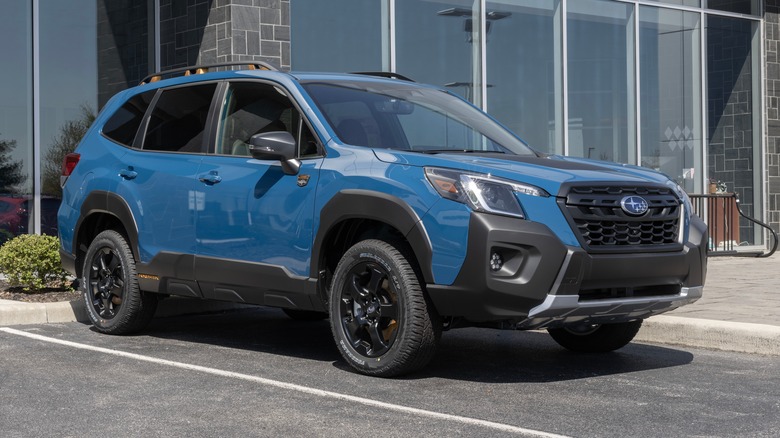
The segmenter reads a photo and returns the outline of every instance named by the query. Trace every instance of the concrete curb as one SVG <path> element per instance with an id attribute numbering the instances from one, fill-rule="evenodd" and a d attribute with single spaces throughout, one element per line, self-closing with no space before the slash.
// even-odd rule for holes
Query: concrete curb
<path id="1" fill-rule="evenodd" d="M 661 315 L 647 319 L 634 341 L 638 342 L 670 345 L 775 356 L 780 356 L 780 327 L 767 325 L 743 323 Z M 27 303 L 5 300 L 0 300 L 0 326 L 73 322 L 89 322 L 82 300 L 52 303 Z M 160 302 L 155 317 L 165 317 L 227 311 L 251 308 L 255 306 L 213 301 L 172 297 Z"/>
<path id="2" fill-rule="evenodd" d="M 49 303 L 27 303 L 9 300 L 0 300 L 0 326 L 5 326 L 29 324 L 56 323 L 79 321 L 87 320 L 87 316 L 82 301 L 61 302 Z"/>
<path id="3" fill-rule="evenodd" d="M 657 343 L 744 353 L 780 356 L 780 327 L 770 325 L 743 323 L 661 315 L 646 320 L 634 341 L 639 342 Z"/>
<path id="4" fill-rule="evenodd" d="M 90 322 L 82 298 L 69 302 L 39 303 L 28 303 L 9 300 L 0 300 L 0 326 L 52 323 L 79 322 Z M 250 308 L 254 306 L 225 302 L 203 300 L 172 297 L 159 302 L 155 317 L 164 317 L 194 314 L 200 314 Z"/>

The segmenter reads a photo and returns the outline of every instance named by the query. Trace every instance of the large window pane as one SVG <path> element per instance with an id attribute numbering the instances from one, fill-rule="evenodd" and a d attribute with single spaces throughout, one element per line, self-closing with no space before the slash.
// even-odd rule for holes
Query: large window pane
<path id="1" fill-rule="evenodd" d="M 701 192 L 702 152 L 701 67 L 700 39 L 701 35 L 700 15 L 696 13 L 648 7 L 641 7 L 640 12 L 640 61 L 641 131 L 642 165 L 664 172 L 680 184 L 689 192 Z"/>
<path id="2" fill-rule="evenodd" d="M 634 43 L 633 5 L 605 0 L 579 0 L 568 3 L 568 39 L 569 155 L 626 163 L 635 163 Z"/>
<path id="3" fill-rule="evenodd" d="M 0 116 L 0 245 L 15 235 L 31 232 L 31 221 L 29 212 L 32 190 L 32 89 L 32 13 L 31 2 L 24 0 L 12 0 L 3 3 L 0 19 L 0 51 L 3 55 L 3 65 L 0 69 Z"/>
<path id="4" fill-rule="evenodd" d="M 338 72 L 387 70 L 389 58 L 387 37 L 389 25 L 386 10 L 386 0 L 296 0 L 290 2 L 291 14 L 291 68 L 300 71 L 333 71 Z"/>
<path id="5" fill-rule="evenodd" d="M 57 229 L 56 216 L 61 197 L 59 179 L 62 160 L 66 154 L 72 152 L 90 125 L 97 110 L 97 45 L 96 2 L 92 0 L 73 0 L 66 3 L 55 0 L 40 0 L 40 95 L 41 109 L 40 113 L 41 163 L 41 233 L 56 235 Z"/>
<path id="6" fill-rule="evenodd" d="M 488 111 L 539 151 L 563 154 L 561 38 L 560 1 L 506 0 L 487 2 L 487 15 L 502 18 L 491 20 L 487 43 L 487 55 Z"/>
<path id="7" fill-rule="evenodd" d="M 397 71 L 418 81 L 446 87 L 475 103 L 481 104 L 481 84 L 479 78 L 480 22 L 478 6 L 479 1 L 468 0 L 454 1 L 396 1 L 396 29 Z"/>
<path id="8" fill-rule="evenodd" d="M 707 31 L 708 140 L 708 179 L 725 183 L 727 192 L 734 192 L 739 196 L 741 209 L 749 216 L 761 218 L 761 212 L 759 192 L 760 158 L 759 150 L 757 101 L 758 93 L 758 23 L 740 19 L 707 15 Z M 763 243 L 756 240 L 755 230 L 750 222 L 742 219 L 737 243 Z"/>
<path id="9" fill-rule="evenodd" d="M 760 15 L 761 11 L 760 5 L 760 0 L 706 0 L 705 7 L 716 10 L 730 12 L 753 15 Z"/>

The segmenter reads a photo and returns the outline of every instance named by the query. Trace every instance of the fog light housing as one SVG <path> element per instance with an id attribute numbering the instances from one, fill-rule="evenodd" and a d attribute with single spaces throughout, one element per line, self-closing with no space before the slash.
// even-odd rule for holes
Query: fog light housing
<path id="1" fill-rule="evenodd" d="M 504 262 L 502 256 L 496 252 L 492 252 L 489 263 L 490 270 L 493 272 L 497 272 L 501 270 L 503 266 Z"/>

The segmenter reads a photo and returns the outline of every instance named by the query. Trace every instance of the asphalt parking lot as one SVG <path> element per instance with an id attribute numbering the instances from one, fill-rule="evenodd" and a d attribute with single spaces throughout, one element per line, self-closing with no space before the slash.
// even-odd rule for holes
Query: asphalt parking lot
<path id="1" fill-rule="evenodd" d="M 561 350 L 545 333 L 463 329 L 444 333 L 440 352 L 430 367 L 420 373 L 400 379 L 378 379 L 354 374 L 340 358 L 333 344 L 326 321 L 307 323 L 288 320 L 279 310 L 262 308 L 201 316 L 158 318 L 141 335 L 123 337 L 101 335 L 82 323 L 48 324 L 0 329 L 0 424 L 5 436 L 308 436 L 601 436 L 775 436 L 780 427 L 780 358 L 634 343 L 614 354 L 578 355 Z"/>

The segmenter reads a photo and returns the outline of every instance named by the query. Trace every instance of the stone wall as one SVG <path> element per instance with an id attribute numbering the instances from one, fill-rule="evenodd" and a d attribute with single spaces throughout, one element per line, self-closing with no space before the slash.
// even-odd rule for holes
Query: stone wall
<path id="1" fill-rule="evenodd" d="M 742 211 L 749 216 L 754 217 L 754 176 L 759 170 L 754 165 L 755 144 L 754 139 L 754 117 L 761 117 L 753 112 L 753 74 L 752 57 L 759 55 L 751 53 L 753 30 L 751 21 L 711 16 L 708 19 L 707 48 L 707 70 L 708 164 L 707 178 L 725 183 L 728 191 L 738 194 Z M 751 223 L 743 219 L 740 224 L 740 242 L 754 243 L 753 227 Z"/>
<path id="2" fill-rule="evenodd" d="M 141 1 L 133 0 L 102 0 L 97 2 L 98 109 L 102 107 L 115 93 L 136 85 L 154 68 L 152 29 L 153 23 L 152 17 L 153 4 L 152 0 Z"/>
<path id="3" fill-rule="evenodd" d="M 765 65 L 766 121 L 766 142 L 767 152 L 765 158 L 767 177 L 766 185 L 767 201 L 767 216 L 769 224 L 775 231 L 780 231 L 780 94 L 780 56 L 778 49 L 780 38 L 780 0 L 765 0 L 765 39 L 764 44 L 766 67 Z"/>
<path id="4" fill-rule="evenodd" d="M 241 61 L 264 61 L 289 71 L 290 61 L 290 25 L 289 0 L 160 0 L 161 66 L 163 70 L 191 65 Z"/>

